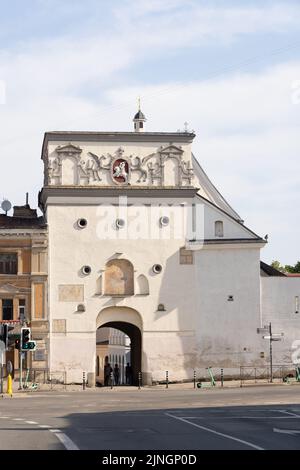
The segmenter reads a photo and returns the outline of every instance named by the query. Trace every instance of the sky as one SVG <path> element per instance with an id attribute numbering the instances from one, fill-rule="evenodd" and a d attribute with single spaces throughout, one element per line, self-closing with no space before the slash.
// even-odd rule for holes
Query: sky
<path id="1" fill-rule="evenodd" d="M 262 259 L 269 263 L 276 258 L 284 264 L 294 264 L 299 260 L 300 220 L 299 214 L 300 200 L 300 1 L 234 0 L 115 0 L 109 1 L 91 0 L 0 0 L 0 198 L 9 198 L 14 205 L 23 204 L 28 190 L 31 205 L 37 207 L 37 195 L 43 184 L 43 169 L 40 157 L 44 131 L 58 130 L 132 131 L 132 119 L 137 109 L 137 98 L 141 96 L 142 110 L 147 116 L 147 131 L 178 131 L 187 121 L 196 134 L 193 148 L 194 154 L 213 182 L 250 228 L 262 236 L 269 235 L 269 243 L 262 253 Z"/>

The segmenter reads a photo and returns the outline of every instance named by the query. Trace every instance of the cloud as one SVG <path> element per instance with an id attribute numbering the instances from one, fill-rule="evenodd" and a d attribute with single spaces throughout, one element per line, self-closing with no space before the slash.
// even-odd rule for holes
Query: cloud
<path id="1" fill-rule="evenodd" d="M 183 84 L 176 81 L 176 76 L 156 86 L 151 85 L 152 77 L 160 72 L 158 66 L 149 78 L 149 84 L 140 82 L 129 74 L 131 67 L 148 57 L 155 56 L 163 60 L 168 51 L 202 46 L 210 42 L 221 46 L 226 41 L 238 41 L 241 35 L 290 31 L 299 26 L 299 6 L 278 4 L 260 7 L 207 8 L 201 2 L 165 1 L 118 2 L 110 14 L 114 21 L 99 29 L 96 24 L 101 10 L 95 1 L 93 14 L 82 18 L 79 29 L 78 23 L 59 36 L 31 39 L 20 44 L 0 50 L 0 79 L 6 83 L 6 104 L 0 106 L 0 158 L 2 170 L 0 174 L 0 196 L 10 197 L 14 203 L 21 203 L 26 190 L 32 192 L 32 202 L 42 184 L 42 169 L 40 155 L 43 133 L 47 130 L 131 130 L 137 95 L 141 95 L 144 109 L 148 118 L 147 130 L 159 131 L 178 130 L 186 119 L 197 134 L 194 149 L 196 156 L 225 196 L 245 219 L 247 224 L 263 235 L 268 232 L 272 243 L 265 251 L 271 259 L 283 249 L 282 240 L 289 236 L 284 262 L 292 263 L 298 246 L 295 233 L 299 235 L 299 223 L 287 230 L 294 221 L 294 209 L 300 203 L 298 185 L 300 144 L 298 137 L 300 105 L 292 104 L 292 84 L 300 80 L 300 63 L 296 61 L 270 67 L 255 73 L 238 73 L 233 70 L 227 75 L 204 81 L 200 79 Z M 44 16 L 51 2 L 41 1 L 44 5 Z M 78 2 L 76 14 L 81 12 Z"/>

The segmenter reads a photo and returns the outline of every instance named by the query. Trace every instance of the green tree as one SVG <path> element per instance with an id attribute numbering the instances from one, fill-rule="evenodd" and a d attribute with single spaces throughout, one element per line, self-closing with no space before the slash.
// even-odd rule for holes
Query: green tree
<path id="1" fill-rule="evenodd" d="M 290 265 L 285 265 L 284 269 L 285 269 L 286 272 L 291 273 L 300 273 L 300 261 L 298 261 L 294 266 Z"/>
<path id="2" fill-rule="evenodd" d="M 271 266 L 275 269 L 281 272 L 284 272 L 285 271 L 285 267 L 281 265 L 279 261 L 275 260 L 273 262 L 272 260 Z"/>

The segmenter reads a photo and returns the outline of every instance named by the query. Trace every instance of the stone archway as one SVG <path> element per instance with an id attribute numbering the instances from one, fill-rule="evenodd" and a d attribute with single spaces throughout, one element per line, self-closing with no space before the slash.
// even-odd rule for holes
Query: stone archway
<path id="1" fill-rule="evenodd" d="M 138 373 L 142 371 L 142 320 L 140 315 L 136 310 L 125 307 L 107 307 L 100 312 L 97 318 L 96 325 L 97 328 L 113 328 L 121 331 L 127 335 L 130 339 L 131 345 L 131 364 L 133 371 L 133 385 L 138 385 Z"/>

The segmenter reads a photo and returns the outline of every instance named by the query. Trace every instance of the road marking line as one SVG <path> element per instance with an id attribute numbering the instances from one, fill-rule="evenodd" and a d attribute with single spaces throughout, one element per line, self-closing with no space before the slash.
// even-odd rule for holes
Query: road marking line
<path id="1" fill-rule="evenodd" d="M 266 420 L 267 419 L 294 419 L 297 417 L 293 416 L 204 416 L 181 416 L 182 418 L 187 419 L 216 419 L 220 420 L 231 419 L 262 419 Z"/>
<path id="2" fill-rule="evenodd" d="M 285 429 L 273 428 L 273 432 L 285 434 L 295 435 L 296 434 L 300 434 L 300 430 L 289 430 Z"/>
<path id="3" fill-rule="evenodd" d="M 53 433 L 61 433 L 62 431 L 58 429 L 50 429 L 49 431 Z"/>
<path id="4" fill-rule="evenodd" d="M 40 428 L 49 429 L 52 427 L 48 425 L 38 425 Z"/>
<path id="5" fill-rule="evenodd" d="M 55 433 L 56 438 L 57 437 L 67 450 L 79 450 L 79 449 L 73 441 L 65 434 L 61 432 L 57 433 Z"/>
<path id="6" fill-rule="evenodd" d="M 34 421 L 26 421 L 27 424 L 37 425 L 38 423 Z"/>
<path id="7" fill-rule="evenodd" d="M 293 413 L 283 410 L 277 410 L 281 413 L 283 413 L 291 416 L 296 418 L 300 418 L 300 415 Z"/>
<path id="8" fill-rule="evenodd" d="M 14 421 L 25 421 L 25 419 L 21 418 L 13 418 Z"/>
<path id="9" fill-rule="evenodd" d="M 5 416 L 0 416 L 0 419 L 11 419 L 9 417 Z"/>
<path id="10" fill-rule="evenodd" d="M 169 414 L 170 413 L 165 413 L 166 415 L 175 419 L 179 420 L 196 427 L 203 430 L 222 437 L 244 444 L 257 450 L 264 450 L 264 449 L 258 446 L 247 441 L 242 440 L 237 438 L 236 437 L 225 434 L 222 433 L 200 425 L 190 422 L 187 420 L 183 418 Z"/>

